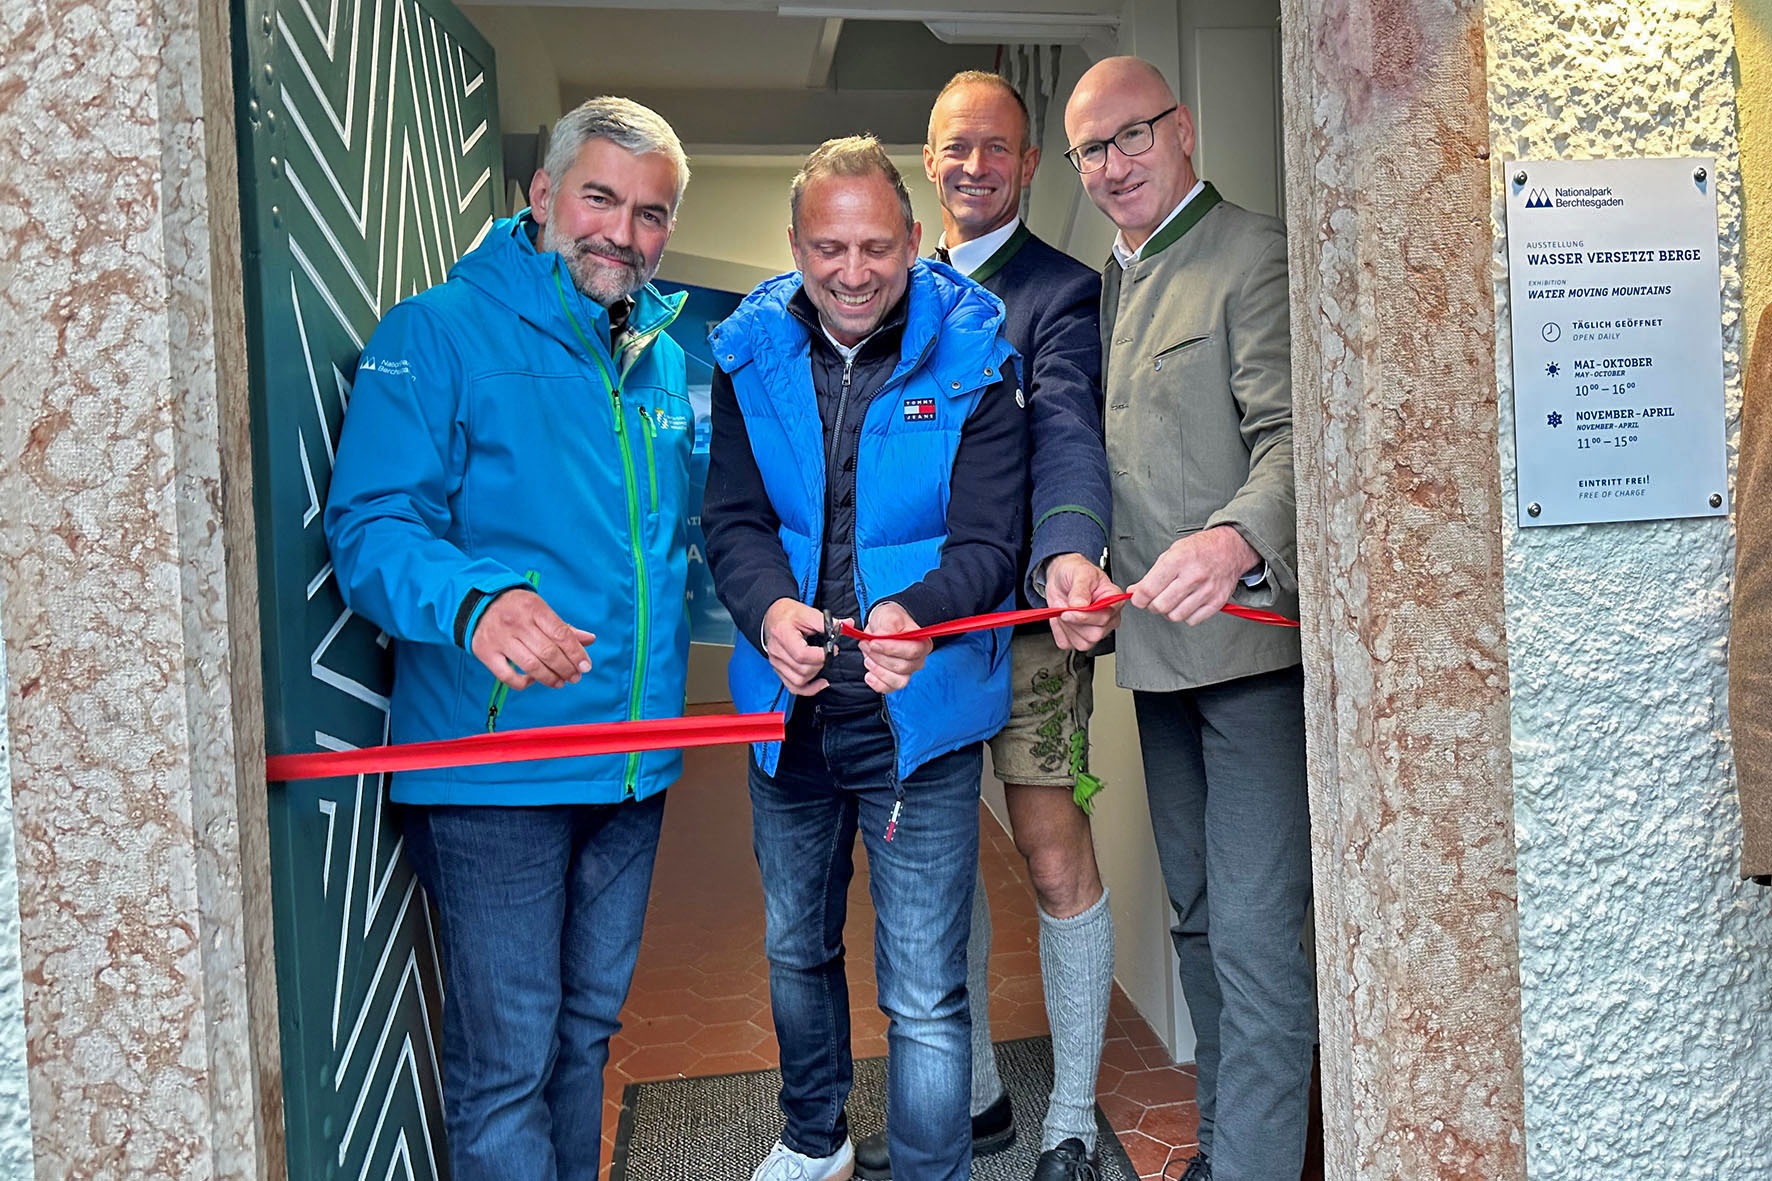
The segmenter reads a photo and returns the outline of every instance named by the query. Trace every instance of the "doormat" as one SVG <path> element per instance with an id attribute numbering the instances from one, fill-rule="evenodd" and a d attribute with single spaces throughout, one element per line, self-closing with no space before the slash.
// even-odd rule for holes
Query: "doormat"
<path id="1" fill-rule="evenodd" d="M 625 1086 L 609 1181 L 746 1181 L 778 1138 L 784 1122 L 776 1100 L 781 1082 L 779 1070 L 771 1069 L 734 1074 L 633 1083 Z M 971 1176 L 976 1181 L 1024 1181 L 1032 1175 L 1039 1155 L 1040 1129 L 1052 1080 L 1050 1037 L 1040 1036 L 996 1044 L 999 1073 L 1013 1104 L 1018 1138 L 1008 1150 L 975 1159 Z M 883 1056 L 854 1062 L 854 1084 L 847 1106 L 852 1135 L 857 1141 L 884 1128 L 886 1084 Z M 1096 1113 L 1100 1181 L 1137 1181 L 1138 1175 L 1098 1106 Z"/>

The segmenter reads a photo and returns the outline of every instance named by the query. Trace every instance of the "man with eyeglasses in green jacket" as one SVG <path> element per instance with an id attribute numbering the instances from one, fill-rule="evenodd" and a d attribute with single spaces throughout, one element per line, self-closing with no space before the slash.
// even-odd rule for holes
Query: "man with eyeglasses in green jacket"
<path id="1" fill-rule="evenodd" d="M 1300 645 L 1297 630 L 1259 625 L 1220 613 L 1228 600 L 1297 617 L 1287 254 L 1282 223 L 1229 204 L 1193 172 L 1193 120 L 1156 68 L 1126 56 L 1095 64 L 1079 81 L 1064 114 L 1070 160 L 1089 196 L 1120 230 L 1104 272 L 1102 313 L 1106 440 L 1114 493 L 1109 568 L 1134 595 L 1120 625 L 1116 663 L 1118 684 L 1133 690 L 1154 830 L 1171 905 L 1181 982 L 1197 1037 L 1199 1146 L 1184 1181 L 1279 1181 L 1301 1175 L 1314 1027 L 1311 973 L 1301 940 L 1311 887 Z"/>

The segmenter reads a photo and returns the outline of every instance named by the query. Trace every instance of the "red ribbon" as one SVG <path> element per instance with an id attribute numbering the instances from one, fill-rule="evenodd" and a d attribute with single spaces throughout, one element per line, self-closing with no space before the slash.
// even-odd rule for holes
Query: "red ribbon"
<path id="1" fill-rule="evenodd" d="M 267 780 L 273 782 L 384 772 L 742 743 L 779 741 L 784 737 L 785 715 L 778 713 L 742 715 L 714 715 L 614 723 L 573 725 L 471 735 L 461 738 L 347 750 L 269 756 L 266 761 Z"/>
<path id="2" fill-rule="evenodd" d="M 1225 613 L 1247 620 L 1268 625 L 1293 628 L 1300 628 L 1300 622 L 1275 613 L 1227 602 L 1221 609 Z"/>
<path id="3" fill-rule="evenodd" d="M 862 631 L 847 622 L 841 626 L 842 634 L 858 639 L 877 640 L 910 640 L 931 639 L 974 631 L 1048 620 L 1072 610 L 1090 612 L 1106 609 L 1132 599 L 1129 591 L 1103 598 L 1083 607 L 1058 607 L 1036 608 L 972 616 L 900 633 L 876 635 Z M 1273 626 L 1299 627 L 1299 622 L 1274 613 L 1226 603 L 1221 610 L 1236 617 Z"/>
<path id="4" fill-rule="evenodd" d="M 472 735 L 461 738 L 347 750 L 269 756 L 266 761 L 267 781 L 276 782 L 386 772 L 717 745 L 780 741 L 785 733 L 784 713 L 717 715 L 599 724 L 574 725 Z M 1125 591 L 1079 608 L 1047 607 L 972 616 L 893 635 L 870 635 L 845 622 L 841 633 L 854 638 L 916 640 L 1051 619 L 1070 610 L 1100 611 L 1130 600 L 1131 594 Z M 1221 610 L 1236 617 L 1272 626 L 1299 627 L 1299 622 L 1274 613 L 1227 603 Z"/>

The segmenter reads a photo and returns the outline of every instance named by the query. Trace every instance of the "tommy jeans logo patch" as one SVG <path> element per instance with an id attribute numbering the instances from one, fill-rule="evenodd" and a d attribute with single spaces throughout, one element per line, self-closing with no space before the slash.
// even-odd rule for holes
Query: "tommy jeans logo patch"
<path id="1" fill-rule="evenodd" d="M 905 421 L 926 421 L 933 420 L 936 415 L 936 403 L 933 398 L 925 397 L 915 397 L 905 399 L 902 405 L 903 417 Z"/>

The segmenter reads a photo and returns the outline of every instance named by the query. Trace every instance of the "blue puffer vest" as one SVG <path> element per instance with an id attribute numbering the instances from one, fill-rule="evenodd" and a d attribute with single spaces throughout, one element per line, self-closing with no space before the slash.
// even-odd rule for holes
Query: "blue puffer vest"
<path id="1" fill-rule="evenodd" d="M 856 596 L 864 619 L 875 603 L 916 582 L 938 566 L 945 537 L 950 480 L 963 426 L 984 391 L 996 384 L 1013 350 L 1001 333 L 1004 312 L 998 299 L 948 269 L 918 260 L 911 270 L 900 361 L 866 412 L 857 458 L 855 525 Z M 797 271 L 763 282 L 711 336 L 715 362 L 731 376 L 758 467 L 780 522 L 779 537 L 804 602 L 812 604 L 819 572 L 825 513 L 824 436 L 811 374 L 808 329 L 787 307 L 802 283 Z M 995 629 L 938 641 L 925 666 L 885 700 L 896 742 L 898 775 L 902 781 L 928 760 L 994 735 L 1007 720 L 1010 698 L 1008 629 Z M 791 699 L 769 662 L 751 643 L 738 642 L 728 671 L 735 706 L 744 713 L 783 709 Z M 757 744 L 754 754 L 765 773 L 775 773 L 779 743 Z M 993 609 L 1012 607 L 1013 596 Z"/>

